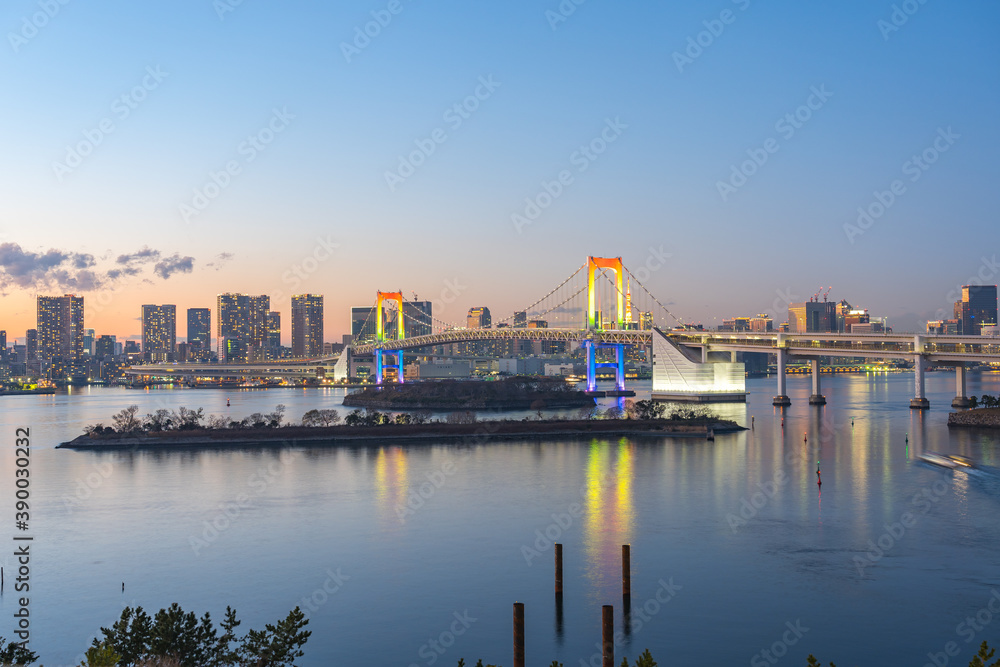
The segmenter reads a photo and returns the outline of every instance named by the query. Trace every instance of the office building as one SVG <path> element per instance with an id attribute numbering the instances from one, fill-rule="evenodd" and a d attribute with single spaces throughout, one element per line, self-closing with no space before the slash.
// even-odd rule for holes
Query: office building
<path id="1" fill-rule="evenodd" d="M 226 293 L 217 296 L 217 332 L 218 356 L 220 362 L 232 362 L 259 361 L 264 359 L 267 336 L 267 314 L 270 310 L 270 301 L 267 295 L 253 296 L 235 293 Z"/>
<path id="2" fill-rule="evenodd" d="M 37 329 L 28 329 L 26 332 L 25 341 L 27 362 L 38 360 L 38 333 Z"/>
<path id="3" fill-rule="evenodd" d="M 187 331 L 186 342 L 190 345 L 199 349 L 206 350 L 211 349 L 211 309 L 207 308 L 189 308 L 187 311 Z"/>
<path id="4" fill-rule="evenodd" d="M 751 318 L 747 317 L 737 317 L 730 319 L 724 319 L 722 325 L 717 329 L 721 332 L 747 332 L 751 330 Z"/>
<path id="5" fill-rule="evenodd" d="M 38 353 L 43 365 L 43 370 L 50 378 L 61 379 L 77 373 L 82 369 L 84 321 L 84 300 L 83 296 L 65 295 L 61 297 L 37 296 L 37 341 Z"/>
<path id="6" fill-rule="evenodd" d="M 811 298 L 809 302 L 794 303 L 789 306 L 788 313 L 789 333 L 813 333 L 822 332 L 829 333 L 838 331 L 836 311 L 837 306 L 836 302 L 820 301 Z"/>
<path id="7" fill-rule="evenodd" d="M 955 319 L 959 321 L 960 335 L 981 335 L 981 326 L 997 324 L 998 309 L 997 304 L 997 285 L 967 285 L 962 287 L 962 299 L 955 303 L 954 313 Z"/>
<path id="8" fill-rule="evenodd" d="M 352 340 L 354 345 L 360 345 L 374 342 L 376 337 L 376 309 L 373 305 L 366 307 L 352 307 L 351 312 Z M 383 318 L 385 314 L 385 310 L 383 307 Z"/>
<path id="9" fill-rule="evenodd" d="M 641 330 L 651 330 L 654 326 L 653 313 L 650 311 L 644 311 L 640 313 L 640 322 L 639 320 Z"/>
<path id="10" fill-rule="evenodd" d="M 281 351 L 281 319 L 280 312 L 272 311 L 268 311 L 266 320 L 267 334 L 266 347 L 267 351 L 266 355 L 268 359 L 275 359 L 280 357 Z"/>
<path id="11" fill-rule="evenodd" d="M 83 350 L 85 356 L 94 356 L 94 344 L 96 336 L 96 333 L 94 329 L 84 329 Z"/>
<path id="12" fill-rule="evenodd" d="M 467 329 L 486 329 L 491 328 L 491 317 L 489 309 L 484 306 L 480 307 L 469 308 L 467 318 Z"/>
<path id="13" fill-rule="evenodd" d="M 291 300 L 292 316 L 291 330 L 292 346 L 292 356 L 297 357 L 318 357 L 323 355 L 324 333 L 324 299 L 322 295 L 309 294 L 293 295 Z"/>
<path id="14" fill-rule="evenodd" d="M 95 342 L 95 357 L 99 359 L 110 359 L 116 356 L 116 336 L 112 335 L 101 335 Z"/>
<path id="15" fill-rule="evenodd" d="M 773 330 L 773 320 L 766 314 L 758 314 L 756 317 L 750 318 L 750 331 L 755 332 L 769 332 Z"/>
<path id="16" fill-rule="evenodd" d="M 409 301 L 403 303 L 404 327 L 405 338 L 418 336 L 433 334 L 432 302 L 428 301 Z"/>
<path id="17" fill-rule="evenodd" d="M 514 313 L 512 326 L 516 328 L 525 328 L 527 323 L 527 315 L 526 311 L 518 311 Z"/>
<path id="18" fill-rule="evenodd" d="M 156 362 L 172 361 L 176 350 L 176 305 L 142 305 L 142 350 L 145 361 Z"/>

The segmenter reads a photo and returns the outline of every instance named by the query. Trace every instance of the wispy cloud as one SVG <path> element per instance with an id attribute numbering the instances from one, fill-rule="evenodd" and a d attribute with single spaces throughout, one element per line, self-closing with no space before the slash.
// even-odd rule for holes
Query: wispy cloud
<path id="1" fill-rule="evenodd" d="M 97 290 L 121 279 L 143 275 L 145 266 L 154 262 L 152 273 L 165 281 L 176 273 L 190 273 L 194 270 L 195 259 L 189 256 L 181 257 L 178 253 L 165 257 L 161 251 L 146 246 L 133 253 L 118 255 L 113 264 L 102 268 L 93 255 L 54 249 L 43 251 L 24 250 L 18 243 L 6 242 L 0 244 L 0 293 L 4 293 L 11 288 L 30 289 L 59 289 L 69 291 L 84 292 Z M 100 260 L 106 263 L 110 260 L 110 254 Z"/>

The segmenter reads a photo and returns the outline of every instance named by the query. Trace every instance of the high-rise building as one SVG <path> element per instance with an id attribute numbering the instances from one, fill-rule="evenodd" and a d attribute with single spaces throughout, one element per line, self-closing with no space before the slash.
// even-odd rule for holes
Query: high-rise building
<path id="1" fill-rule="evenodd" d="M 38 358 L 38 333 L 37 329 L 27 329 L 25 338 L 26 354 L 26 361 L 36 361 Z"/>
<path id="2" fill-rule="evenodd" d="M 7 335 L 5 330 L 0 330 L 0 362 L 6 357 L 7 351 Z"/>
<path id="3" fill-rule="evenodd" d="M 837 304 L 834 302 L 811 300 L 807 302 L 789 304 L 788 312 L 789 332 L 794 333 L 815 333 L 819 332 L 826 333 L 837 332 L 838 328 L 836 312 Z"/>
<path id="4" fill-rule="evenodd" d="M 517 311 L 514 313 L 512 326 L 516 328 L 525 328 L 527 323 L 527 311 Z"/>
<path id="5" fill-rule="evenodd" d="M 322 295 L 310 294 L 292 295 L 292 354 L 296 357 L 317 357 L 322 356 L 324 347 L 324 299 Z"/>
<path id="6" fill-rule="evenodd" d="M 654 325 L 653 313 L 650 311 L 644 311 L 640 313 L 640 330 L 651 330 Z"/>
<path id="7" fill-rule="evenodd" d="M 480 307 L 469 308 L 467 318 L 467 329 L 486 329 L 491 328 L 491 317 L 489 309 L 484 306 Z"/>
<path id="8" fill-rule="evenodd" d="M 428 301 L 408 301 L 403 303 L 404 327 L 404 333 L 407 338 L 416 336 L 429 335 L 433 333 L 432 302 Z"/>
<path id="9" fill-rule="evenodd" d="M 962 287 L 962 299 L 955 303 L 954 318 L 960 321 L 960 334 L 965 335 L 981 335 L 981 329 L 983 325 L 997 324 L 998 311 L 997 304 L 997 285 L 967 285 Z"/>
<path id="10" fill-rule="evenodd" d="M 225 293 L 217 296 L 217 336 L 219 362 L 234 362 L 263 360 L 266 356 L 267 328 L 267 314 L 270 310 L 270 300 L 268 295 L 253 296 L 234 293 Z"/>
<path id="11" fill-rule="evenodd" d="M 756 332 L 768 332 L 773 330 L 773 320 L 766 314 L 758 314 L 757 316 L 750 319 L 750 330 Z"/>
<path id="12" fill-rule="evenodd" d="M 218 357 L 220 362 L 234 362 L 247 361 L 248 357 L 250 334 L 250 312 L 249 296 L 244 294 L 226 293 L 217 296 L 217 328 L 216 339 L 218 347 Z"/>
<path id="13" fill-rule="evenodd" d="M 83 350 L 85 356 L 94 356 L 94 344 L 96 337 L 96 333 L 94 329 L 84 329 Z"/>
<path id="14" fill-rule="evenodd" d="M 116 354 L 116 336 L 112 335 L 102 335 L 95 341 L 95 357 L 99 359 L 112 359 Z"/>
<path id="15" fill-rule="evenodd" d="M 84 320 L 84 300 L 83 296 L 65 295 L 61 297 L 37 296 L 37 310 L 38 354 L 50 378 L 63 378 L 82 371 Z"/>
<path id="16" fill-rule="evenodd" d="M 249 325 L 248 358 L 252 360 L 263 360 L 265 356 L 265 351 L 267 344 L 267 316 L 270 311 L 270 298 L 266 294 L 257 296 L 249 296 L 249 313 L 250 321 Z"/>
<path id="17" fill-rule="evenodd" d="M 376 337 L 376 309 L 373 305 L 366 307 L 352 307 L 351 312 L 352 340 L 354 345 L 360 345 L 374 342 Z"/>
<path id="18" fill-rule="evenodd" d="M 207 308 L 189 308 L 187 311 L 187 343 L 203 350 L 211 350 L 211 309 Z"/>
<path id="19" fill-rule="evenodd" d="M 153 362 L 171 361 L 176 350 L 176 305 L 142 305 L 142 350 L 145 360 Z"/>
<path id="20" fill-rule="evenodd" d="M 267 315 L 267 337 L 266 346 L 268 359 L 275 359 L 280 356 L 281 346 L 281 319 L 280 312 L 273 311 L 269 311 Z"/>

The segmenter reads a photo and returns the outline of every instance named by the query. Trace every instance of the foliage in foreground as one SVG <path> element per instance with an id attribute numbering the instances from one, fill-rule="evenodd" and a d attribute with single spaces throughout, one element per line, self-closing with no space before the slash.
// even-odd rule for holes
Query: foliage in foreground
<path id="1" fill-rule="evenodd" d="M 232 609 L 227 607 L 225 618 L 220 624 L 221 634 L 207 613 L 199 619 L 193 612 L 185 613 L 176 603 L 167 609 L 162 609 L 152 617 L 141 608 L 127 607 L 111 628 L 101 628 L 99 637 L 85 653 L 86 659 L 79 667 L 293 667 L 295 659 L 304 655 L 302 648 L 312 633 L 304 629 L 308 622 L 303 612 L 297 607 L 275 625 L 267 624 L 263 630 L 250 630 L 245 636 L 237 637 L 235 630 L 241 623 Z M 8 644 L 0 636 L 0 667 L 12 665 L 30 665 L 38 659 L 36 654 L 15 643 Z"/>

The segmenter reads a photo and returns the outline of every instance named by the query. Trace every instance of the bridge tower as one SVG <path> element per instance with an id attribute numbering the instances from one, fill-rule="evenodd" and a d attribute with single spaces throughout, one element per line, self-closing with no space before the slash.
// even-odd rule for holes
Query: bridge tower
<path id="1" fill-rule="evenodd" d="M 603 331 L 603 317 L 599 319 L 597 315 L 595 280 L 599 270 L 604 269 L 615 271 L 616 309 L 615 316 L 616 330 L 624 330 L 625 310 L 624 269 L 621 257 L 607 258 L 590 256 L 588 260 L 588 303 L 587 328 L 592 332 L 598 333 Z M 616 376 L 616 391 L 611 395 L 621 395 L 632 394 L 625 389 L 624 344 L 617 343 L 609 344 L 589 339 L 584 341 L 587 363 L 587 393 L 597 393 L 596 370 L 600 367 L 614 367 Z M 615 362 L 597 362 L 596 357 L 598 348 L 613 348 L 615 352 Z"/>
<path id="2" fill-rule="evenodd" d="M 391 292 L 378 291 L 376 303 L 376 343 L 383 343 L 387 340 L 383 315 L 383 305 L 385 301 L 394 301 L 397 305 L 397 340 L 402 340 L 405 336 L 403 305 L 403 296 L 401 291 Z M 376 362 L 376 386 L 382 386 L 384 378 L 384 370 L 386 366 L 397 369 L 397 377 L 400 384 L 404 383 L 403 362 L 403 354 L 401 350 L 395 350 L 378 348 L 375 352 Z M 385 357 L 395 355 L 396 363 L 387 363 Z"/>

